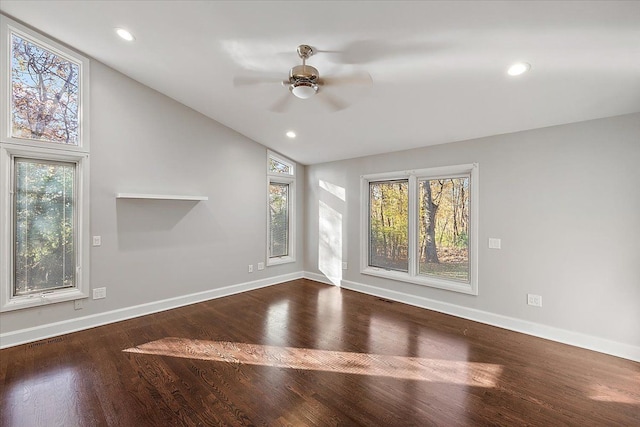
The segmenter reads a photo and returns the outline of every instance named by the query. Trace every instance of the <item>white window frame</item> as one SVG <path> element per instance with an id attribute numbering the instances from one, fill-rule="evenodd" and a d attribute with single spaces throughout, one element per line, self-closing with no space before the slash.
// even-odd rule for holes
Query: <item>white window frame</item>
<path id="1" fill-rule="evenodd" d="M 404 171 L 365 175 L 361 176 L 361 251 L 360 273 L 369 275 L 436 288 L 474 295 L 478 295 L 478 250 L 479 164 L 468 164 Z M 461 177 L 466 176 L 470 177 L 469 260 L 469 283 L 438 277 L 419 275 L 419 260 L 417 256 L 419 228 L 418 219 L 419 182 L 423 180 Z M 408 219 L 409 223 L 409 252 L 408 272 L 399 271 L 369 266 L 369 225 L 370 219 L 369 196 L 369 183 L 374 182 L 395 180 L 408 179 L 409 185 Z"/>
<path id="2" fill-rule="evenodd" d="M 87 298 L 89 294 L 90 280 L 89 258 L 90 252 L 90 227 L 89 214 L 90 210 L 89 127 L 89 83 L 90 63 L 89 59 L 46 37 L 0 14 L 0 42 L 2 46 L 0 58 L 0 105 L 3 109 L 0 118 L 0 312 L 10 311 L 53 303 Z M 14 227 L 13 198 L 14 158 L 24 158 L 37 160 L 67 162 L 76 164 L 75 179 L 76 190 L 75 199 L 76 221 L 75 228 L 76 282 L 74 288 L 65 288 L 18 296 L 14 295 L 13 270 L 13 239 Z M 11 33 L 17 35 L 73 62 L 79 65 L 78 94 L 78 145 L 64 144 L 53 142 L 15 138 L 11 136 L 11 82 L 10 77 L 11 57 Z"/>
<path id="3" fill-rule="evenodd" d="M 267 226 L 266 255 L 266 265 L 271 266 L 295 262 L 296 260 L 296 195 L 296 166 L 295 162 L 269 150 L 267 152 L 267 180 L 266 203 L 266 222 Z M 269 195 L 269 188 L 272 183 L 277 184 L 285 184 L 289 186 L 288 209 L 289 211 L 288 250 L 287 256 L 271 257 L 270 250 L 271 231 L 269 213 L 270 198 Z M 291 174 L 270 172 L 270 160 L 272 159 L 290 166 L 291 170 Z"/>
<path id="4" fill-rule="evenodd" d="M 46 146 L 56 149 L 62 149 L 70 151 L 89 152 L 89 116 L 88 112 L 89 100 L 89 85 L 90 63 L 89 59 L 50 39 L 0 14 L 0 40 L 2 44 L 0 59 L 1 81 L 0 101 L 1 111 L 0 118 L 1 142 L 40 147 Z M 11 77 L 9 72 L 11 65 L 11 36 L 13 32 L 28 41 L 38 45 L 78 65 L 79 69 L 78 90 L 78 145 L 64 144 L 48 141 L 41 141 L 11 137 Z"/>

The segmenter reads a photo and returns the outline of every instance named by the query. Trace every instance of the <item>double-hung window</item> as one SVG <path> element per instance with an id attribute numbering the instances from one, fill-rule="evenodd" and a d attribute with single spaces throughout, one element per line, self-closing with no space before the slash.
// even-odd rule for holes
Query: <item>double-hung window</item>
<path id="1" fill-rule="evenodd" d="M 362 208 L 362 250 L 361 273 L 476 295 L 478 291 L 477 279 L 478 166 L 474 164 L 370 175 L 363 176 L 361 180 Z"/>
<path id="2" fill-rule="evenodd" d="M 0 61 L 1 74 L 0 162 L 0 312 L 87 297 L 89 284 L 88 236 L 89 232 L 89 190 L 88 91 L 89 59 L 5 17 L 0 15 L 2 51 Z"/>
<path id="3" fill-rule="evenodd" d="M 295 261 L 295 174 L 295 163 L 268 150 L 267 157 L 267 185 L 268 189 L 267 200 L 267 265 L 275 265 Z"/>

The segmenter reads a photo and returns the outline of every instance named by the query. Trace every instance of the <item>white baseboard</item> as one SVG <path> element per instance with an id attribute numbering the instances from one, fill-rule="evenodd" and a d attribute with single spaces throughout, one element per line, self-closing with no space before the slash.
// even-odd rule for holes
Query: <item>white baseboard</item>
<path id="1" fill-rule="evenodd" d="M 303 277 L 307 279 L 319 282 L 330 285 L 334 285 L 325 275 L 317 273 L 309 272 L 305 271 L 304 273 L 303 271 Z"/>
<path id="2" fill-rule="evenodd" d="M 206 291 L 143 304 L 111 311 L 24 329 L 0 334 L 0 349 L 36 341 L 116 322 L 201 302 L 240 293 L 285 282 L 303 277 L 302 271 L 244 283 Z"/>
<path id="3" fill-rule="evenodd" d="M 510 317 L 412 295 L 355 282 L 342 280 L 341 286 L 347 289 L 400 302 L 419 307 L 502 328 L 566 344 L 591 350 L 635 361 L 640 362 L 640 347 L 613 341 L 593 336 Z M 304 277 L 314 280 L 311 273 L 305 272 Z"/>
<path id="4" fill-rule="evenodd" d="M 163 300 L 44 325 L 0 334 L 0 349 L 36 341 L 154 313 L 269 286 L 301 278 L 305 278 L 333 286 L 330 280 L 321 274 L 305 271 L 278 276 Z M 342 280 L 341 286 L 347 289 L 404 303 L 414 306 L 440 312 L 510 330 L 640 362 L 640 347 L 617 342 L 519 319 L 421 297 L 350 281 Z"/>

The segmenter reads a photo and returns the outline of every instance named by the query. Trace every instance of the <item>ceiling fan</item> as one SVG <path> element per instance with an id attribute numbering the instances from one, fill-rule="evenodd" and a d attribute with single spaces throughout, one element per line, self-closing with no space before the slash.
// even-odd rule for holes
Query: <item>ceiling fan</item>
<path id="1" fill-rule="evenodd" d="M 289 70 L 289 76 L 287 80 L 277 80 L 282 86 L 287 87 L 290 92 L 273 104 L 270 111 L 283 112 L 289 105 L 292 99 L 291 94 L 296 98 L 305 100 L 311 98 L 316 97 L 327 106 L 335 111 L 342 110 L 349 105 L 336 96 L 327 92 L 326 88 L 345 84 L 370 86 L 372 82 L 371 76 L 365 72 L 337 76 L 321 77 L 317 68 L 306 64 L 307 60 L 318 51 L 306 44 L 298 45 L 296 52 L 302 61 L 302 65 L 296 65 Z M 274 82 L 271 78 L 250 76 L 252 77 L 235 77 L 234 84 L 238 86 Z"/>
<path id="2" fill-rule="evenodd" d="M 302 65 L 297 65 L 290 69 L 288 83 L 289 89 L 293 95 L 301 99 L 308 99 L 317 93 L 319 82 L 319 71 L 314 67 L 306 65 L 306 60 L 314 54 L 313 48 L 308 45 L 298 45 L 297 52 L 302 61 Z"/>

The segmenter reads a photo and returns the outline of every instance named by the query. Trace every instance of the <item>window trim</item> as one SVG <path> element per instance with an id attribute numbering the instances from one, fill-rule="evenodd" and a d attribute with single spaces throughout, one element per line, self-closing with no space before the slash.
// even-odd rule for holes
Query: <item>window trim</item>
<path id="1" fill-rule="evenodd" d="M 0 277 L 0 312 L 10 311 L 30 307 L 57 302 L 88 298 L 89 280 L 89 222 L 88 218 L 89 206 L 89 157 L 86 153 L 70 152 L 9 144 L 1 144 L 0 149 L 0 169 L 2 173 L 0 177 L 0 187 L 4 196 L 0 199 L 0 244 L 2 255 L 0 259 L 0 269 L 3 273 Z M 76 214 L 76 286 L 70 289 L 66 288 L 19 296 L 13 296 L 13 248 L 12 244 L 14 233 L 13 226 L 14 214 L 13 203 L 14 158 L 67 162 L 76 164 L 76 180 L 77 192 L 75 201 L 78 208 Z"/>
<path id="2" fill-rule="evenodd" d="M 267 156 L 266 167 L 267 175 L 266 198 L 266 266 L 272 266 L 295 262 L 296 260 L 296 195 L 296 164 L 289 159 L 267 149 Z M 269 208 L 270 204 L 269 186 L 273 183 L 289 185 L 289 195 L 288 206 L 289 212 L 288 249 L 288 255 L 277 257 L 270 257 L 270 245 L 271 233 Z M 291 166 L 291 174 L 269 172 L 269 163 L 271 159 Z"/>
<path id="3" fill-rule="evenodd" d="M 89 152 L 89 118 L 88 109 L 90 104 L 89 91 L 90 59 L 38 33 L 1 14 L 0 15 L 0 40 L 4 49 L 0 49 L 0 70 L 7 71 L 0 74 L 0 82 L 2 89 L 0 99 L 0 107 L 4 113 L 0 115 L 0 134 L 1 142 L 38 147 L 44 146 L 55 149 L 61 149 L 69 151 Z M 11 137 L 11 75 L 10 71 L 11 63 L 11 36 L 12 32 L 25 39 L 77 64 L 79 68 L 78 85 L 78 145 L 66 144 L 43 140 L 42 141 Z"/>
<path id="4" fill-rule="evenodd" d="M 478 295 L 478 254 L 479 182 L 479 164 L 467 164 L 402 171 L 371 174 L 361 176 L 361 218 L 360 272 L 363 274 L 473 295 Z M 416 255 L 419 230 L 418 217 L 418 182 L 426 179 L 451 178 L 469 175 L 470 181 L 469 255 L 469 283 L 419 274 L 419 261 Z M 409 179 L 409 204 L 408 209 L 409 233 L 409 259 L 408 272 L 404 272 L 369 266 L 369 182 L 399 180 Z"/>

